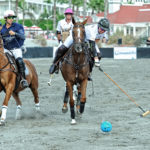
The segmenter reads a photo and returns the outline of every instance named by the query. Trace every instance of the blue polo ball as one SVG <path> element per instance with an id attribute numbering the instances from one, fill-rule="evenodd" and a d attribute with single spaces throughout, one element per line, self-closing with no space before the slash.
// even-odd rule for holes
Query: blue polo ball
<path id="1" fill-rule="evenodd" d="M 112 130 L 112 126 L 110 122 L 106 121 L 105 121 L 101 123 L 101 130 L 104 132 L 110 132 Z"/>

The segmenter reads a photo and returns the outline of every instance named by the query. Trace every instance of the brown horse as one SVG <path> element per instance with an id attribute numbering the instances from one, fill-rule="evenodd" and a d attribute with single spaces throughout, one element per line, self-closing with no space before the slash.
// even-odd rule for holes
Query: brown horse
<path id="1" fill-rule="evenodd" d="M 87 86 L 88 76 L 90 72 L 89 59 L 89 54 L 87 49 L 87 45 L 85 43 L 85 30 L 84 25 L 86 24 L 87 20 L 83 21 L 85 22 L 74 22 L 74 27 L 72 32 L 73 38 L 73 45 L 72 45 L 64 59 L 60 68 L 64 79 L 66 81 L 69 92 L 70 100 L 70 107 L 71 117 L 72 119 L 71 124 L 76 124 L 75 115 L 74 105 L 73 92 L 73 85 L 78 84 L 80 88 L 78 90 L 78 94 L 79 92 L 78 99 L 80 100 L 80 104 L 79 111 L 81 115 L 84 111 L 85 104 L 86 100 L 86 90 Z M 67 102 L 65 102 L 63 108 L 67 108 Z"/>
<path id="2" fill-rule="evenodd" d="M 21 85 L 22 84 L 18 83 L 18 87 L 16 88 L 17 75 L 18 73 L 17 68 L 15 62 L 13 63 L 7 58 L 5 53 L 4 52 L 2 36 L 0 34 L 0 93 L 3 89 L 4 90 L 6 94 L 2 105 L 2 109 L 1 116 L 0 125 L 4 125 L 5 123 L 7 110 L 8 106 L 8 102 L 12 94 L 16 102 L 17 107 L 16 114 L 16 119 L 20 119 L 21 115 L 21 104 L 22 106 L 19 96 L 19 92 L 23 90 L 24 90 Z M 38 112 L 40 109 L 38 93 L 38 78 L 37 73 L 35 68 L 31 62 L 27 60 L 24 60 L 27 68 L 28 70 L 28 74 L 26 77 L 29 84 L 29 86 L 34 96 L 35 107 Z"/>

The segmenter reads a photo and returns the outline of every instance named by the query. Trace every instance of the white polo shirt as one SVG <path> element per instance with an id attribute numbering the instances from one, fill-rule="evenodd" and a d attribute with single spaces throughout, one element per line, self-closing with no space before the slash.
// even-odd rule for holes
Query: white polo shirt
<path id="1" fill-rule="evenodd" d="M 65 30 L 66 31 L 70 29 L 70 33 L 71 32 L 73 28 L 73 24 L 72 21 L 69 23 L 66 22 L 66 19 L 63 19 L 59 21 L 57 27 L 57 31 L 61 32 L 62 35 L 62 31 Z"/>
<path id="2" fill-rule="evenodd" d="M 85 26 L 86 38 L 86 40 L 96 41 L 94 40 L 98 39 L 102 40 L 104 37 L 107 41 L 108 39 L 108 32 L 107 31 L 101 34 L 98 32 L 98 25 L 97 24 L 95 25 L 91 25 Z"/>

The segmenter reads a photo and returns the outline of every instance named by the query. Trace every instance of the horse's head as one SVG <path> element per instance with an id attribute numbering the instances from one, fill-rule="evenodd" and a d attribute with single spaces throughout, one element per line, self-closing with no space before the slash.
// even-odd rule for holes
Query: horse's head
<path id="1" fill-rule="evenodd" d="M 87 20 L 87 18 L 85 21 L 81 22 L 77 22 L 77 24 L 74 20 L 73 23 L 74 25 L 72 33 L 73 33 L 73 40 L 74 42 L 73 41 L 74 45 L 75 51 L 78 53 L 82 52 L 84 46 L 85 38 L 85 30 L 84 25 L 86 24 Z"/>

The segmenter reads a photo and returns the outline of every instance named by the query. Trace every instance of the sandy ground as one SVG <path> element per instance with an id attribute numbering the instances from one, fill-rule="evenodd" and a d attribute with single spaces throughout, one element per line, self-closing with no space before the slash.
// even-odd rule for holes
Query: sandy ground
<path id="1" fill-rule="evenodd" d="M 53 78 L 53 85 L 49 87 L 47 83 L 49 77 L 48 73 L 49 65 L 53 59 L 31 59 L 31 62 L 36 66 L 39 77 L 39 94 L 41 106 L 41 114 L 35 114 L 34 107 L 33 97 L 29 89 L 27 89 L 20 94 L 23 105 L 23 120 L 14 120 L 15 116 L 16 106 L 13 98 L 10 99 L 6 125 L 4 127 L 0 127 L 0 150 L 84 150 L 82 149 L 91 150 L 150 150 L 150 136 L 149 132 L 150 126 L 150 115 L 144 118 L 140 118 L 141 111 L 102 73 L 95 68 L 92 75 L 94 82 L 94 96 L 88 96 L 92 94 L 92 86 L 91 82 L 88 83 L 87 94 L 87 102 L 85 107 L 85 111 L 81 119 L 77 117 L 77 124 L 73 126 L 70 123 L 70 110 L 65 114 L 61 112 L 64 90 L 64 81 L 60 73 Z M 130 95 L 146 110 L 150 109 L 150 89 L 149 91 L 150 83 L 150 68 L 149 70 L 150 59 L 124 60 L 102 59 L 101 64 L 103 69 L 107 73 Z M 112 123 L 112 131 L 107 134 L 103 133 L 100 129 L 100 125 L 102 121 L 108 121 Z M 4 93 L 1 93 L 0 98 L 2 104 Z"/>

